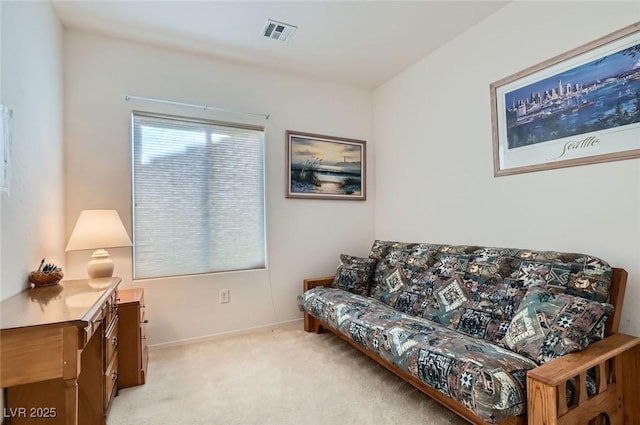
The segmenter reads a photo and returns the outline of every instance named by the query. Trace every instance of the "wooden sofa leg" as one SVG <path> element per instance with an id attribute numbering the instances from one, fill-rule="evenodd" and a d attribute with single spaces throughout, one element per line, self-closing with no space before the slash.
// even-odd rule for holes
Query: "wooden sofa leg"
<path id="1" fill-rule="evenodd" d="M 557 424 L 557 405 L 556 388 L 551 386 L 544 385 L 539 382 L 527 378 L 528 422 L 529 425 L 541 425 L 539 424 L 552 425 Z"/>
<path id="2" fill-rule="evenodd" d="M 623 423 L 626 425 L 640 425 L 640 404 L 638 401 L 640 398 L 640 344 L 622 353 L 620 361 L 622 371 L 621 375 L 623 380 L 622 384 L 623 388 L 624 418 Z"/>
<path id="3" fill-rule="evenodd" d="M 305 332 L 322 333 L 323 329 L 321 323 L 316 319 L 308 313 L 304 313 L 304 328 Z"/>

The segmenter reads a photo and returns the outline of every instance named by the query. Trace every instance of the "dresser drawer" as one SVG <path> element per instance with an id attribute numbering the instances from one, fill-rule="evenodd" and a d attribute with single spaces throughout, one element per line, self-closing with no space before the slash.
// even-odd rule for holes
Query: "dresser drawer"
<path id="1" fill-rule="evenodd" d="M 104 378 L 104 407 L 105 411 L 108 408 L 111 401 L 117 390 L 118 378 L 118 356 L 117 351 L 106 370 Z"/>
<path id="2" fill-rule="evenodd" d="M 118 292 L 114 291 L 109 297 L 105 306 L 104 312 L 105 322 L 105 328 L 108 329 L 115 318 L 117 314 L 118 304 Z"/>
<path id="3" fill-rule="evenodd" d="M 113 357 L 117 350 L 119 342 L 118 335 L 118 316 L 115 316 L 114 321 L 107 330 L 105 337 L 105 366 L 109 365 Z"/>

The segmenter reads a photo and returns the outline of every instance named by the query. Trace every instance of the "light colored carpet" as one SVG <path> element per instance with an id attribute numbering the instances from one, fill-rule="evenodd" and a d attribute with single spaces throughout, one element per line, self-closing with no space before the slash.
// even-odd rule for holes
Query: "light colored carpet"
<path id="1" fill-rule="evenodd" d="M 146 385 L 122 390 L 114 400 L 108 420 L 109 425 L 348 425 L 399 425 L 422 424 L 427 425 L 464 424 L 467 423 L 330 333 L 317 335 L 305 333 L 299 323 L 296 326 L 151 351 Z"/>

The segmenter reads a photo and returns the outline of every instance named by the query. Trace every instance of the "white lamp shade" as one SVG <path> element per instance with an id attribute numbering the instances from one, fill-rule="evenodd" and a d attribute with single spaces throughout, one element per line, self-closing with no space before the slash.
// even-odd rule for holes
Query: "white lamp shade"
<path id="1" fill-rule="evenodd" d="M 65 250 L 69 251 L 98 249 L 131 246 L 132 242 L 116 210 L 83 210 L 80 214 Z"/>

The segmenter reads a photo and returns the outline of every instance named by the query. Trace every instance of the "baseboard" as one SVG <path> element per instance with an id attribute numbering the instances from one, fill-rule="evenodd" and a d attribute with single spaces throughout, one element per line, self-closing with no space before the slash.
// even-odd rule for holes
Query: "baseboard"
<path id="1" fill-rule="evenodd" d="M 301 318 L 271 324 L 237 330 L 223 332 L 199 337 L 189 338 L 163 343 L 148 345 L 150 351 L 172 347 L 185 345 L 202 342 L 216 340 L 233 336 L 236 336 L 272 330 L 294 325 L 299 324 L 299 328 L 302 330 L 303 319 Z"/>

